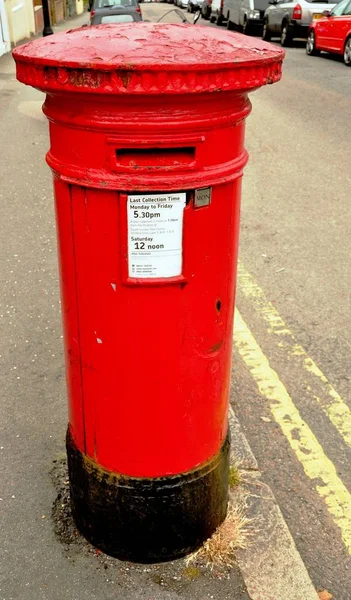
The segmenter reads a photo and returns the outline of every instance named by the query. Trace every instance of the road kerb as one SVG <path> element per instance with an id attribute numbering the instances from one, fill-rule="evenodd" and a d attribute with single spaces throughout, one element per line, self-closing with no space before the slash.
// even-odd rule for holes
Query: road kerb
<path id="1" fill-rule="evenodd" d="M 244 475 L 240 493 L 247 496 L 248 518 L 253 520 L 255 533 L 246 549 L 237 551 L 238 564 L 251 600 L 286 600 L 290 598 L 297 600 L 318 600 L 318 596 L 279 507 L 269 486 L 264 483 L 255 458 L 236 418 L 232 409 L 230 409 L 230 425 L 232 440 L 232 462 L 239 464 L 239 468 Z"/>

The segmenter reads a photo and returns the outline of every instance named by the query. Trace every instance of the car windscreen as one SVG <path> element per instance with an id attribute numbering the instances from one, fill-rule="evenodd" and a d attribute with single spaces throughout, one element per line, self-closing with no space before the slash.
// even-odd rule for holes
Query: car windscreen
<path id="1" fill-rule="evenodd" d="M 132 14 L 121 14 L 117 15 L 113 15 L 103 16 L 102 15 L 100 23 L 102 24 L 107 23 L 132 22 L 134 21 Z"/>
<path id="2" fill-rule="evenodd" d="M 254 0 L 254 9 L 264 11 L 262 10 L 266 10 L 268 8 L 269 4 L 268 0 Z"/>
<path id="3" fill-rule="evenodd" d="M 132 7 L 137 5 L 137 0 L 97 0 L 95 4 L 95 8 L 100 8 L 119 7 Z"/>

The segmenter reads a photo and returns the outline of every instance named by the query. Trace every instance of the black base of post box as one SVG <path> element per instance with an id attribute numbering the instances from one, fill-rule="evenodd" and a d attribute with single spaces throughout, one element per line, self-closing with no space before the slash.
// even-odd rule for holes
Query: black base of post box
<path id="1" fill-rule="evenodd" d="M 219 453 L 204 464 L 191 471 L 178 475 L 155 478 L 144 478 L 130 477 L 105 470 L 80 452 L 76 447 L 68 429 L 67 438 L 67 450 L 72 513 L 77 527 L 89 542 L 106 553 L 122 560 L 145 563 L 160 562 L 182 557 L 200 547 L 203 542 L 210 537 L 225 518 L 227 509 L 230 440 L 228 435 Z"/>

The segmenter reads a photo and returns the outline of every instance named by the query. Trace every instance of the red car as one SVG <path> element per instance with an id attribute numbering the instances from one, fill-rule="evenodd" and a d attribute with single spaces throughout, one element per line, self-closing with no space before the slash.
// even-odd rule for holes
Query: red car
<path id="1" fill-rule="evenodd" d="M 351 0 L 342 0 L 329 12 L 324 14 L 325 16 L 313 20 L 309 29 L 306 47 L 306 51 L 308 55 L 315 55 L 319 54 L 321 50 L 342 55 L 343 55 L 345 65 L 351 66 Z"/>

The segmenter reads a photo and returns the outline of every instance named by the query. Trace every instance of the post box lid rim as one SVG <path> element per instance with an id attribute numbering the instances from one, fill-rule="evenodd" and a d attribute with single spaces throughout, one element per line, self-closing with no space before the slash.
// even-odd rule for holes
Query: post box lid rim
<path id="1" fill-rule="evenodd" d="M 118 91 L 148 93 L 146 73 L 156 72 L 158 76 L 154 93 L 167 91 L 177 92 L 176 81 L 169 81 L 175 74 L 194 78 L 186 82 L 182 81 L 178 87 L 187 93 L 210 90 L 215 86 L 213 74 L 223 72 L 226 78 L 235 73 L 236 82 L 227 82 L 226 89 L 241 89 L 257 87 L 280 79 L 284 50 L 257 39 L 246 37 L 239 34 L 198 26 L 141 22 L 130 24 L 108 25 L 76 29 L 35 40 L 15 49 L 13 55 L 16 61 L 18 78 L 23 82 L 44 89 L 63 88 L 97 92 L 109 87 L 112 94 Z M 122 79 L 122 90 L 110 80 L 107 85 L 100 85 L 104 76 L 108 77 L 113 73 Z M 128 85 L 135 75 L 139 75 L 138 90 Z M 121 76 L 121 72 L 128 72 L 128 77 Z M 162 81 L 162 75 L 167 75 L 167 81 Z"/>

